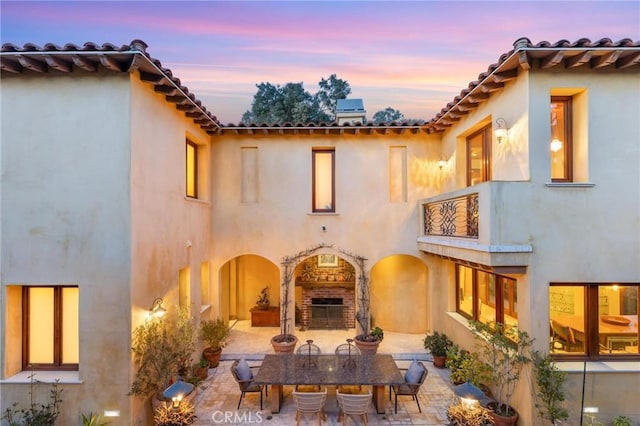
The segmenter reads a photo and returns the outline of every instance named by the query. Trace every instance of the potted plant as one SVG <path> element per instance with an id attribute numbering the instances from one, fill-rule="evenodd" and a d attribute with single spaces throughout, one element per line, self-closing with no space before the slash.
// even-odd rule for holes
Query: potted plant
<path id="1" fill-rule="evenodd" d="M 86 415 L 85 414 L 81 414 L 81 418 L 82 424 L 84 426 L 105 426 L 111 423 L 110 422 L 104 421 L 103 421 L 101 416 L 99 414 L 95 414 L 91 412 Z"/>
<path id="2" fill-rule="evenodd" d="M 270 301 L 268 295 L 268 285 L 261 290 L 261 291 L 256 303 L 257 308 L 261 310 L 268 310 L 270 306 Z"/>
<path id="3" fill-rule="evenodd" d="M 378 346 L 382 341 L 384 337 L 384 333 L 382 328 L 378 327 L 374 327 L 366 334 L 360 334 L 355 337 L 354 342 L 362 354 L 373 354 L 377 353 Z"/>
<path id="4" fill-rule="evenodd" d="M 513 425 L 517 422 L 518 414 L 510 404 L 512 396 L 520 379 L 520 376 L 523 366 L 531 360 L 525 353 L 531 345 L 532 340 L 525 331 L 519 330 L 515 327 L 506 326 L 501 323 L 490 323 L 486 324 L 475 321 L 471 323 L 472 330 L 480 342 L 480 358 L 491 367 L 491 383 L 493 387 L 493 395 L 496 400 L 488 405 L 496 426 Z"/>
<path id="5" fill-rule="evenodd" d="M 478 353 L 460 349 L 458 345 L 454 344 L 447 349 L 445 365 L 450 371 L 450 380 L 452 384 L 457 385 L 468 382 L 481 389 L 487 394 L 490 392 L 487 386 L 491 379 L 490 368 L 486 363 L 481 360 Z"/>
<path id="6" fill-rule="evenodd" d="M 163 391 L 178 378 L 178 371 L 184 364 L 185 360 L 189 360 L 195 348 L 195 328 L 185 309 L 180 309 L 175 316 L 166 315 L 162 318 L 150 319 L 136 328 L 133 333 L 132 342 L 132 348 L 136 370 L 129 394 L 139 396 L 152 396 L 152 405 L 154 398 L 161 401 L 165 399 L 162 396 Z"/>
<path id="7" fill-rule="evenodd" d="M 540 402 L 536 402 L 536 407 L 539 411 L 541 417 L 549 421 L 551 425 L 555 425 L 557 421 L 564 421 L 569 417 L 568 412 L 561 404 L 565 399 L 563 385 L 568 374 L 558 369 L 553 360 L 549 354 L 543 354 L 538 351 L 532 351 L 531 356 L 533 363 L 533 369 L 536 385 L 536 393 Z"/>
<path id="8" fill-rule="evenodd" d="M 434 367 L 443 368 L 445 367 L 447 351 L 454 343 L 444 333 L 440 333 L 436 331 L 436 332 L 426 335 L 423 341 L 425 349 L 429 350 L 432 355 Z"/>
<path id="9" fill-rule="evenodd" d="M 615 416 L 613 420 L 613 426 L 632 426 L 632 421 L 629 417 L 623 416 Z"/>
<path id="10" fill-rule="evenodd" d="M 201 379 L 202 380 L 206 380 L 208 376 L 209 362 L 205 358 L 201 358 L 200 361 L 192 366 L 193 375 Z"/>
<path id="11" fill-rule="evenodd" d="M 222 319 L 218 318 L 214 320 L 202 320 L 200 326 L 200 338 L 206 345 L 201 356 L 209 362 L 209 367 L 214 368 L 218 367 L 221 355 L 222 349 L 225 345 L 226 341 L 230 334 L 230 330 L 226 323 Z"/>

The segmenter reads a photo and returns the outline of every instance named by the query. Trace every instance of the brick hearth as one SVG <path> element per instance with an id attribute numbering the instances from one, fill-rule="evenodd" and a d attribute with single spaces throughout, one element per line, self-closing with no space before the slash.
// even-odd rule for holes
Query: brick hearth
<path id="1" fill-rule="evenodd" d="M 311 287 L 304 287 L 302 291 L 301 322 L 304 328 L 308 328 L 311 315 L 311 307 L 313 298 L 341 298 L 345 306 L 343 318 L 346 328 L 355 328 L 355 292 L 354 288 L 350 288 L 334 286 L 315 286 Z"/>

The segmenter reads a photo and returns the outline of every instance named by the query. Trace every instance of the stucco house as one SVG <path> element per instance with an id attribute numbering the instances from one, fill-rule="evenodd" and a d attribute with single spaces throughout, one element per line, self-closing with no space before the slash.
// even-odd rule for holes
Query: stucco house
<path id="1" fill-rule="evenodd" d="M 426 124 L 293 123 L 284 125 L 223 125 L 162 63 L 148 54 L 145 42 L 135 40 L 128 45 L 1 46 L 0 304 L 0 402 L 3 408 L 20 397 L 26 402 L 31 365 L 37 365 L 40 379 L 58 378 L 65 392 L 64 424 L 76 424 L 79 413 L 119 410 L 121 424 L 146 424 L 149 415 L 141 400 L 127 395 L 132 377 L 131 333 L 159 297 L 166 306 L 186 306 L 196 318 L 247 319 L 261 289 L 268 285 L 273 305 L 281 303 L 282 259 L 314 246 L 325 265 L 345 266 L 353 254 L 367 258 L 372 323 L 387 330 L 417 333 L 438 329 L 463 346 L 474 344 L 468 324 L 471 319 L 516 324 L 535 338 L 538 350 L 550 350 L 569 375 L 568 402 L 574 419 L 585 402 L 606 412 L 640 418 L 634 393 L 640 380 L 638 333 L 640 260 L 640 43 L 627 39 L 533 44 L 523 37 Z M 310 310 L 302 262 L 296 270 L 288 305 Z M 525 383 L 514 398 L 523 425 L 533 425 L 537 410 Z M 329 296 L 351 301 L 359 280 L 343 276 L 339 279 L 354 282 L 351 291 Z M 585 397 L 581 396 L 584 367 L 590 372 Z M 571 333 L 571 339 L 553 331 L 553 322 Z M 629 320 L 622 326 L 601 321 L 606 320 Z"/>

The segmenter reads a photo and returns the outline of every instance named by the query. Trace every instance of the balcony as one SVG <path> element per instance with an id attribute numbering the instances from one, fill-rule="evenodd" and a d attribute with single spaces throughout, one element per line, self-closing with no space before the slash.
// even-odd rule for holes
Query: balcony
<path id="1" fill-rule="evenodd" d="M 529 264 L 532 247 L 528 242 L 530 233 L 522 212 L 530 211 L 529 207 L 535 198 L 530 196 L 531 184 L 527 182 L 512 182 L 492 181 L 419 201 L 420 223 L 422 227 L 417 243 L 420 250 L 424 252 L 465 263 L 482 265 L 499 273 L 524 273 Z"/>

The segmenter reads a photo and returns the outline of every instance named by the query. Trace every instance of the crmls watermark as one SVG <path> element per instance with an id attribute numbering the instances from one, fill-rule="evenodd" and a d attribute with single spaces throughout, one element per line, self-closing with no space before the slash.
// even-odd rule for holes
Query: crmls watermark
<path id="1" fill-rule="evenodd" d="M 240 413 L 236 411 L 215 411 L 212 415 L 212 422 L 216 424 L 258 424 L 262 423 L 265 419 L 265 415 L 260 411 L 254 412 L 246 412 Z"/>

